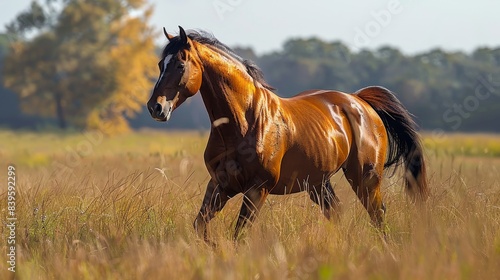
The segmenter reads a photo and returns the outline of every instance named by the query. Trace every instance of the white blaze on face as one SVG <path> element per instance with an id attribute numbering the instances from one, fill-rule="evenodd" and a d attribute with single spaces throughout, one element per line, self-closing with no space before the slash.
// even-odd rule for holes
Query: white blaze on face
<path id="1" fill-rule="evenodd" d="M 161 73 L 159 78 L 156 83 L 154 88 L 156 89 L 157 88 L 165 73 L 167 69 L 167 67 L 172 57 L 172 54 L 165 56 L 163 63 L 163 69 L 162 73 Z"/>

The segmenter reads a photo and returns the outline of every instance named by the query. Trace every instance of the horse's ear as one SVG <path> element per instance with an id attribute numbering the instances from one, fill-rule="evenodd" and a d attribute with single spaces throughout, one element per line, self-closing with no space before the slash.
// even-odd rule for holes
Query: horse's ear
<path id="1" fill-rule="evenodd" d="M 179 28 L 179 34 L 181 41 L 181 43 L 186 44 L 188 43 L 186 32 L 184 30 L 180 25 Z"/>
<path id="2" fill-rule="evenodd" d="M 169 41 L 173 38 L 174 38 L 174 36 L 167 33 L 166 29 L 164 28 L 166 27 L 163 27 L 163 31 L 166 37 Z"/>

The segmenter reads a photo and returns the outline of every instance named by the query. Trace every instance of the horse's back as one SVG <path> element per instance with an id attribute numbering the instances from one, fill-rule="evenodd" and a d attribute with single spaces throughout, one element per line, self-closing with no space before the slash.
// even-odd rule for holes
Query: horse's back
<path id="1" fill-rule="evenodd" d="M 342 92 L 333 90 L 317 89 L 312 89 L 310 90 L 306 90 L 299 93 L 291 97 L 287 98 L 289 100 L 296 100 L 313 96 L 317 95 L 328 94 L 328 95 L 347 94 Z"/>
<path id="2" fill-rule="evenodd" d="M 364 100 L 358 97 L 357 93 L 345 93 L 340 91 L 330 90 L 306 90 L 292 97 L 285 99 L 287 103 L 297 103 L 297 105 L 308 103 L 318 106 L 318 103 L 328 107 L 335 106 L 339 109 L 335 112 L 330 111 L 330 115 L 335 114 L 339 111 L 347 116 L 352 126 L 363 126 L 363 122 L 367 122 L 368 125 L 374 124 L 378 125 L 382 122 L 375 110 Z"/>

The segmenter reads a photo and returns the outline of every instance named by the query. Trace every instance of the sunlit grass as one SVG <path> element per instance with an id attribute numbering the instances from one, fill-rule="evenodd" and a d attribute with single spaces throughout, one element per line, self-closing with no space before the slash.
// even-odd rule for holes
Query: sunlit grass
<path id="1" fill-rule="evenodd" d="M 366 213 L 341 174 L 337 174 L 332 181 L 342 202 L 343 213 L 338 224 L 326 221 L 318 209 L 305 194 L 269 197 L 257 221 L 236 244 L 231 239 L 242 196 L 234 197 L 210 224 L 210 235 L 219 245 L 215 250 L 196 238 L 192 223 L 201 203 L 208 177 L 203 160 L 203 152 L 207 137 L 207 133 L 189 132 L 158 132 L 146 131 L 92 142 L 83 134 L 17 133 L 0 131 L 0 155 L 4 163 L 14 163 L 17 168 L 17 238 L 18 248 L 17 279 L 291 279 L 495 279 L 500 273 L 500 160 L 495 154 L 480 154 L 481 149 L 495 149 L 499 138 L 492 135 L 446 135 L 438 145 L 429 135 L 425 141 L 432 195 L 424 209 L 418 209 L 407 202 L 399 175 L 386 180 L 383 186 L 389 235 L 387 245 L 371 225 Z M 1 254 L 0 279 L 8 279 L 10 273 L 6 269 L 6 254 Z M 6 227 L 0 227 L 1 240 L 6 240 Z M 2 220 L 6 215 L 5 203 L 2 203 Z M 5 202 L 6 192 L 2 189 L 0 200 Z M 6 182 L 6 170 L 0 176 L 2 182 Z M 82 150 L 87 141 L 92 149 Z M 474 142 L 479 148 L 473 153 Z"/>
<path id="2" fill-rule="evenodd" d="M 455 156 L 482 157 L 488 156 L 489 157 L 500 157 L 500 135 L 488 134 L 461 134 L 457 133 L 453 134 L 439 134 L 427 133 L 424 142 L 428 151 L 441 155 Z"/>

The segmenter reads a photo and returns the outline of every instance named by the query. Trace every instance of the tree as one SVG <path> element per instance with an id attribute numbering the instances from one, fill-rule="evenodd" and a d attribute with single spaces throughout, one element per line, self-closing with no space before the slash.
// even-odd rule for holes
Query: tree
<path id="1" fill-rule="evenodd" d="M 22 110 L 27 113 L 39 115 L 56 117 L 61 128 L 66 128 L 69 122 L 72 126 L 98 128 L 107 133 L 123 132 L 129 128 L 125 118 L 139 111 L 147 97 L 149 80 L 154 74 L 153 66 L 155 61 L 153 33 L 147 22 L 151 15 L 151 7 L 145 7 L 146 0 L 104 0 L 100 1 L 62 0 L 58 3 L 63 7 L 58 10 L 54 0 L 47 0 L 44 7 L 33 2 L 28 10 L 21 14 L 7 28 L 15 40 L 12 49 L 5 62 L 4 75 L 5 85 L 20 95 Z M 33 37 L 28 39 L 29 35 L 34 33 Z M 29 18 L 36 19 L 29 22 Z"/>
<path id="2" fill-rule="evenodd" d="M 120 133 L 129 129 L 127 117 L 131 118 L 137 113 L 141 111 L 148 97 L 151 86 L 151 78 L 157 74 L 157 69 L 152 66 L 156 65 L 157 58 L 155 54 L 155 47 L 153 37 L 154 33 L 146 24 L 152 13 L 152 9 L 147 9 L 142 17 L 128 17 L 124 20 L 117 22 L 113 28 L 115 44 L 109 50 L 109 56 L 112 62 L 112 79 L 114 83 L 114 87 L 110 95 L 92 111 L 87 120 L 87 125 L 92 128 L 97 128 L 112 133 Z"/>
<path id="3" fill-rule="evenodd" d="M 33 128 L 36 124 L 36 120 L 24 115 L 18 110 L 19 106 L 18 97 L 12 92 L 5 88 L 2 82 L 3 78 L 2 71 L 0 71 L 0 96 L 2 101 L 0 103 L 0 127 L 28 127 Z M 0 69 L 3 68 L 5 56 L 7 55 L 10 45 L 10 40 L 6 34 L 0 34 Z"/>

